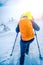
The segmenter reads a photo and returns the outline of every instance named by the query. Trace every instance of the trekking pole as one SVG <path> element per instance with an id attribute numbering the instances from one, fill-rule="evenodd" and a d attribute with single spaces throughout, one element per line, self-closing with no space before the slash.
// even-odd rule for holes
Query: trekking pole
<path id="1" fill-rule="evenodd" d="M 18 33 L 17 33 L 14 43 L 10 56 L 14 55 L 13 54 L 14 49 L 15 45 L 18 35 Z"/>
<path id="2" fill-rule="evenodd" d="M 4 62 L 11 59 L 11 57 L 13 54 L 14 49 L 15 45 L 18 35 L 18 34 L 17 32 L 16 36 L 13 47 L 9 58 L 3 60 L 0 62 Z"/>
<path id="3" fill-rule="evenodd" d="M 35 30 L 34 29 L 35 32 L 36 40 L 38 48 L 39 53 L 39 57 L 42 61 L 42 58 L 39 45 L 37 35 Z"/>

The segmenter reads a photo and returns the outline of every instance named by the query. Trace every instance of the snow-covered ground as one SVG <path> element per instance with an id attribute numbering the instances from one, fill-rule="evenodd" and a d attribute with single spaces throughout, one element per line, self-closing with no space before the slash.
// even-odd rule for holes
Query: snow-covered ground
<path id="1" fill-rule="evenodd" d="M 1 30 L 0 35 L 0 65 L 19 65 L 20 51 L 20 32 L 19 34 L 17 38 L 17 39 L 14 50 L 12 57 L 10 57 L 10 54 L 12 50 L 13 45 L 15 40 L 16 34 L 15 29 L 17 25 L 17 23 L 14 19 L 14 21 L 9 21 L 11 22 L 6 23 L 7 28 L 9 28 L 9 29 L 5 31 L 3 30 Z M 39 56 L 38 45 L 37 47 L 36 37 L 35 39 L 30 46 L 30 49 L 28 50 L 30 50 L 28 55 L 25 54 L 25 60 L 24 65 L 43 65 L 43 60 L 40 60 Z M 40 27 L 40 31 L 35 33 L 37 33 L 37 35 L 39 44 L 42 57 L 43 57 L 43 33 L 42 35 L 43 31 L 43 20 L 39 20 L 41 21 L 36 21 L 36 22 Z"/>
<path id="2" fill-rule="evenodd" d="M 20 51 L 20 33 L 18 34 L 17 41 L 16 40 L 14 51 L 12 56 L 10 56 L 12 49 L 16 36 L 16 34 L 17 34 L 15 30 L 18 23 L 19 19 L 21 15 L 22 14 L 27 11 L 29 11 L 33 14 L 34 18 L 36 18 L 36 21 L 35 21 L 40 27 L 40 31 L 39 32 L 35 32 L 37 33 L 37 37 L 40 49 L 42 58 L 43 56 L 43 20 L 40 20 L 41 15 L 40 17 L 41 13 L 42 15 L 43 10 L 42 5 L 43 7 L 43 0 L 38 1 L 40 0 L 32 0 L 34 1 L 30 0 L 5 0 L 8 2 L 4 3 L 6 1 L 4 0 L 0 0 L 1 3 L 0 4 L 3 6 L 0 6 L 0 65 L 19 65 Z M 38 46 L 37 45 L 36 38 L 35 36 L 35 40 L 31 43 L 29 51 L 29 53 L 27 56 L 25 53 L 25 60 L 24 65 L 43 65 L 43 59 L 41 60 L 40 61 L 39 55 Z M 38 21 L 37 19 L 38 17 L 39 19 Z"/>

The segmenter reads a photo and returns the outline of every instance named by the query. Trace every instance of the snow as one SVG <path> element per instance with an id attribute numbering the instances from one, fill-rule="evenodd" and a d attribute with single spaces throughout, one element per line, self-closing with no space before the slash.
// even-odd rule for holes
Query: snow
<path id="1" fill-rule="evenodd" d="M 12 46 L 13 47 L 16 36 L 16 34 L 17 34 L 15 30 L 18 23 L 19 17 L 20 19 L 21 14 L 28 10 L 31 11 L 35 18 L 36 16 L 36 18 L 40 17 L 41 12 L 43 11 L 42 6 L 43 2 L 42 4 L 42 0 L 40 0 L 40 3 L 39 0 L 35 0 L 37 1 L 34 0 L 34 4 L 33 5 L 33 1 L 32 3 L 31 0 L 30 1 L 30 2 L 27 0 L 23 1 L 23 0 L 22 1 L 18 0 L 19 1 L 15 0 L 8 0 L 5 4 L 4 6 L 0 7 L 0 65 L 20 65 L 20 60 L 19 62 L 20 56 L 20 33 L 18 34 L 17 41 L 16 40 L 14 51 L 12 56 L 10 56 L 12 50 Z M 37 47 L 36 36 L 35 39 L 31 44 L 29 49 L 29 53 L 27 56 L 25 53 L 25 60 L 24 65 L 43 65 L 43 58 L 41 61 L 39 57 L 38 45 Z M 35 20 L 35 21 L 40 27 L 40 31 L 39 32 L 35 32 L 37 33 L 37 37 L 40 49 L 42 58 L 43 56 L 43 20 Z M 37 5 L 38 6 L 35 6 L 35 4 L 36 5 L 37 2 Z M 35 10 L 34 6 L 36 7 L 36 9 Z M 41 1 L 41 6 L 40 4 Z"/>
<path id="2" fill-rule="evenodd" d="M 17 25 L 17 21 L 15 25 L 15 21 L 14 23 L 15 19 L 14 21 L 10 22 L 6 23 L 6 26 L 10 29 L 6 31 L 1 30 L 4 32 L 0 33 L 0 52 L 1 50 L 0 55 L 0 65 L 19 65 L 20 51 L 20 32 L 17 38 L 17 42 L 16 40 L 14 51 L 12 56 L 10 56 L 12 49 L 16 36 L 16 34 L 15 29 Z M 43 60 L 40 60 L 39 56 L 38 45 L 37 47 L 36 37 L 35 40 L 31 43 L 29 51 L 29 54 L 27 56 L 25 53 L 25 60 L 24 65 L 43 65 Z M 43 29 L 42 30 L 43 24 L 42 25 L 43 21 L 37 21 L 36 23 L 40 26 L 40 31 L 35 33 L 37 33 L 37 35 L 39 44 L 42 57 L 43 57 L 43 41 L 42 37 L 43 37 L 42 33 Z M 39 23 L 37 23 L 37 22 L 38 22 Z"/>

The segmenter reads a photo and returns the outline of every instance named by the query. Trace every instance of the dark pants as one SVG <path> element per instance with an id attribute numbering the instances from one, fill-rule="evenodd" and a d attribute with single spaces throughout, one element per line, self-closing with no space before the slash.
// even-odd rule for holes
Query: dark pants
<path id="1" fill-rule="evenodd" d="M 33 39 L 29 41 L 23 41 L 21 38 L 20 42 L 20 46 L 21 54 L 20 61 L 20 65 L 24 65 L 25 53 L 28 53 L 29 51 L 30 43 L 35 39 Z"/>

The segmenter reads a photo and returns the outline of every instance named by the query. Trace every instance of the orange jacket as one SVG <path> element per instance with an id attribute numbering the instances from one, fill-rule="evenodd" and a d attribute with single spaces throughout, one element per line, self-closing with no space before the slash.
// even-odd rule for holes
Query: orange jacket
<path id="1" fill-rule="evenodd" d="M 27 18 L 24 18 L 20 20 L 19 23 L 19 27 L 22 39 L 22 40 L 27 41 L 28 41 L 34 38 L 34 34 L 32 25 L 31 21 Z"/>

